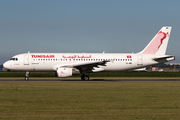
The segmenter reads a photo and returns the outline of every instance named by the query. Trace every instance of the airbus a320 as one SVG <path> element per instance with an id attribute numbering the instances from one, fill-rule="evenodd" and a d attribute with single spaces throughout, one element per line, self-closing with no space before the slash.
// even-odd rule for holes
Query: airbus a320
<path id="1" fill-rule="evenodd" d="M 103 72 L 108 71 L 112 72 L 117 71 L 126 71 L 145 67 L 174 60 L 176 56 L 169 55 L 165 55 L 167 46 L 169 40 L 171 29 L 171 27 L 167 26 L 161 28 L 161 29 L 150 42 L 141 52 L 135 53 L 80 53 L 30 53 L 30 52 L 13 56 L 10 60 L 6 61 L 3 65 L 6 69 L 14 71 L 26 71 L 25 80 L 28 80 L 29 76 L 29 72 L 34 71 L 32 72 L 45 71 L 55 72 L 56 76 L 62 78 L 66 77 L 70 77 L 75 74 L 82 74 L 81 79 L 84 80 L 90 80 L 86 73 L 99 72 Z"/>

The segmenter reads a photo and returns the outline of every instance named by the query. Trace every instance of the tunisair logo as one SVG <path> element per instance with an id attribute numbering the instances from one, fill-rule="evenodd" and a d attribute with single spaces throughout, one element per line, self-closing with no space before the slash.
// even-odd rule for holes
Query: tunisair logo
<path id="1" fill-rule="evenodd" d="M 155 54 L 159 49 L 163 43 L 163 42 L 166 38 L 168 34 L 169 35 L 168 31 L 167 33 L 160 31 L 149 45 L 144 51 L 143 54 Z"/>
<path id="2" fill-rule="evenodd" d="M 161 34 L 160 33 L 164 35 L 161 39 L 160 41 L 160 45 L 158 46 L 158 50 L 159 49 L 163 42 L 163 41 L 167 36 L 168 34 L 169 36 L 168 32 L 166 33 L 161 31 L 157 34 Z"/>
<path id="3" fill-rule="evenodd" d="M 55 58 L 55 56 L 53 55 L 31 55 L 33 59 L 34 58 Z"/>

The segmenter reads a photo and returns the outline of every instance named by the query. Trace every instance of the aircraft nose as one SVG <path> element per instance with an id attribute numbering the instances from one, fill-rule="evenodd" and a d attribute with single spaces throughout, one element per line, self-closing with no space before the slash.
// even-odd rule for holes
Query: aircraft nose
<path id="1" fill-rule="evenodd" d="M 10 66 L 8 62 L 5 62 L 3 65 L 4 68 L 7 69 L 8 69 L 9 65 Z"/>

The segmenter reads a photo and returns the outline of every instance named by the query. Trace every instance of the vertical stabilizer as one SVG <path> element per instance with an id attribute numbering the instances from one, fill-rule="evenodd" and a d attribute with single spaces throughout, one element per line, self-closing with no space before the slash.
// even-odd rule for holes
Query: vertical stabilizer
<path id="1" fill-rule="evenodd" d="M 161 55 L 165 55 L 167 46 L 169 40 L 171 29 L 173 27 L 168 27 L 169 26 L 165 27 L 162 27 L 161 29 L 150 42 L 145 48 L 144 50 L 139 53 L 146 54 L 152 54 Z"/>

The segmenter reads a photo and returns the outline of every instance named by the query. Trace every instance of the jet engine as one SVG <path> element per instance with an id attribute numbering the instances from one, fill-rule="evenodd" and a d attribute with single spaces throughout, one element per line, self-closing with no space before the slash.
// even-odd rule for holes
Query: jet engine
<path id="1" fill-rule="evenodd" d="M 72 68 L 57 68 L 57 72 L 56 73 L 57 77 L 68 77 L 72 76 Z"/>

